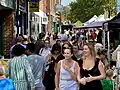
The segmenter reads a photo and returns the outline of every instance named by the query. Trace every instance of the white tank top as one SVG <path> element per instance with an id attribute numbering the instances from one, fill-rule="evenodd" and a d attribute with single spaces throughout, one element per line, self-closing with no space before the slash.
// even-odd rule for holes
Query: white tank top
<path id="1" fill-rule="evenodd" d="M 60 74 L 60 79 L 63 80 L 71 80 L 72 79 L 68 71 L 63 68 L 63 60 L 61 61 Z M 74 60 L 72 66 L 70 69 L 73 73 L 74 72 L 75 62 Z"/>

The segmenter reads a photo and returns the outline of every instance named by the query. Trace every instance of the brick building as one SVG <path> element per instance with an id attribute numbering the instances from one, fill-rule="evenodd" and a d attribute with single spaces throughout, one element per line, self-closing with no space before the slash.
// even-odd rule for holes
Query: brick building
<path id="1" fill-rule="evenodd" d="M 0 17 L 0 55 L 4 56 L 8 56 L 9 48 L 9 41 L 13 39 L 14 27 L 14 4 L 13 0 L 1 0 L 0 3 L 0 14 L 1 12 Z"/>
<path id="2" fill-rule="evenodd" d="M 0 57 L 1 55 L 5 57 L 5 58 L 9 58 L 9 52 L 10 48 L 14 43 L 15 45 L 15 40 L 14 40 L 16 36 L 20 35 L 24 35 L 27 34 L 27 20 L 28 22 L 27 17 L 28 17 L 27 10 L 28 7 L 25 5 L 27 5 L 27 1 L 25 2 L 22 0 L 0 0 L 0 14 L 1 12 L 0 17 Z"/>
<path id="3" fill-rule="evenodd" d="M 55 15 L 55 10 L 54 12 L 55 5 L 59 3 L 61 1 L 59 0 L 41 0 L 40 3 L 40 10 L 41 10 L 45 13 L 47 14 L 48 18 L 48 24 L 46 29 L 48 30 L 45 30 L 51 32 L 52 31 L 53 23 L 53 19 Z"/>

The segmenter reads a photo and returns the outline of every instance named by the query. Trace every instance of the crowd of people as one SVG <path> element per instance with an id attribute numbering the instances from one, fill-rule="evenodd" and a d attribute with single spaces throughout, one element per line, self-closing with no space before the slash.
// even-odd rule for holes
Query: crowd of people
<path id="1" fill-rule="evenodd" d="M 113 71 L 111 67 L 110 66 L 109 62 L 106 57 L 106 50 L 101 47 L 96 49 L 95 43 L 90 43 L 84 42 L 82 46 L 81 45 L 80 37 L 77 36 L 77 34 L 73 34 L 75 35 L 61 40 L 61 37 L 53 41 L 51 41 L 51 36 L 53 36 L 49 34 L 45 35 L 41 33 L 37 41 L 32 40 L 28 42 L 23 43 L 23 37 L 19 36 L 17 38 L 17 43 L 11 47 L 10 52 L 10 60 L 9 60 L 5 69 L 2 66 L 4 72 L 6 76 L 7 77 L 13 81 L 14 83 L 15 90 L 113 90 L 115 85 L 111 84 L 110 82 L 114 83 L 113 78 Z M 104 88 L 107 87 L 109 88 Z"/>

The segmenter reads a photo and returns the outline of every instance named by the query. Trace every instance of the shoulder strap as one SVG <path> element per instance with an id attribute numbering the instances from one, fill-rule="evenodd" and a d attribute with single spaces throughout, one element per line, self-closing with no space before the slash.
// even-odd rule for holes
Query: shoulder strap
<path id="1" fill-rule="evenodd" d="M 80 59 L 79 62 L 80 69 L 81 68 L 83 67 L 83 59 Z"/>
<path id="2" fill-rule="evenodd" d="M 95 65 L 98 66 L 100 61 L 102 60 L 99 59 L 95 61 Z"/>
<path id="3" fill-rule="evenodd" d="M 42 55 L 42 53 L 44 49 L 45 48 L 41 48 L 40 54 L 41 53 Z"/>
<path id="4" fill-rule="evenodd" d="M 73 61 L 73 71 L 75 67 L 75 61 Z"/>
<path id="5" fill-rule="evenodd" d="M 43 49 L 42 47 L 39 51 L 39 55 L 41 55 L 43 51 Z"/>
<path id="6" fill-rule="evenodd" d="M 63 64 L 63 60 L 61 60 L 61 63 L 60 68 L 62 68 Z"/>

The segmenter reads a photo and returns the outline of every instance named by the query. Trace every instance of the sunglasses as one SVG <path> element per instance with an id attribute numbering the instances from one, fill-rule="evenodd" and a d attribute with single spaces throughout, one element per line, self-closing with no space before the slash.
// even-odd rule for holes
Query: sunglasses
<path id="1" fill-rule="evenodd" d="M 72 49 L 69 47 L 63 47 L 63 49 Z"/>

